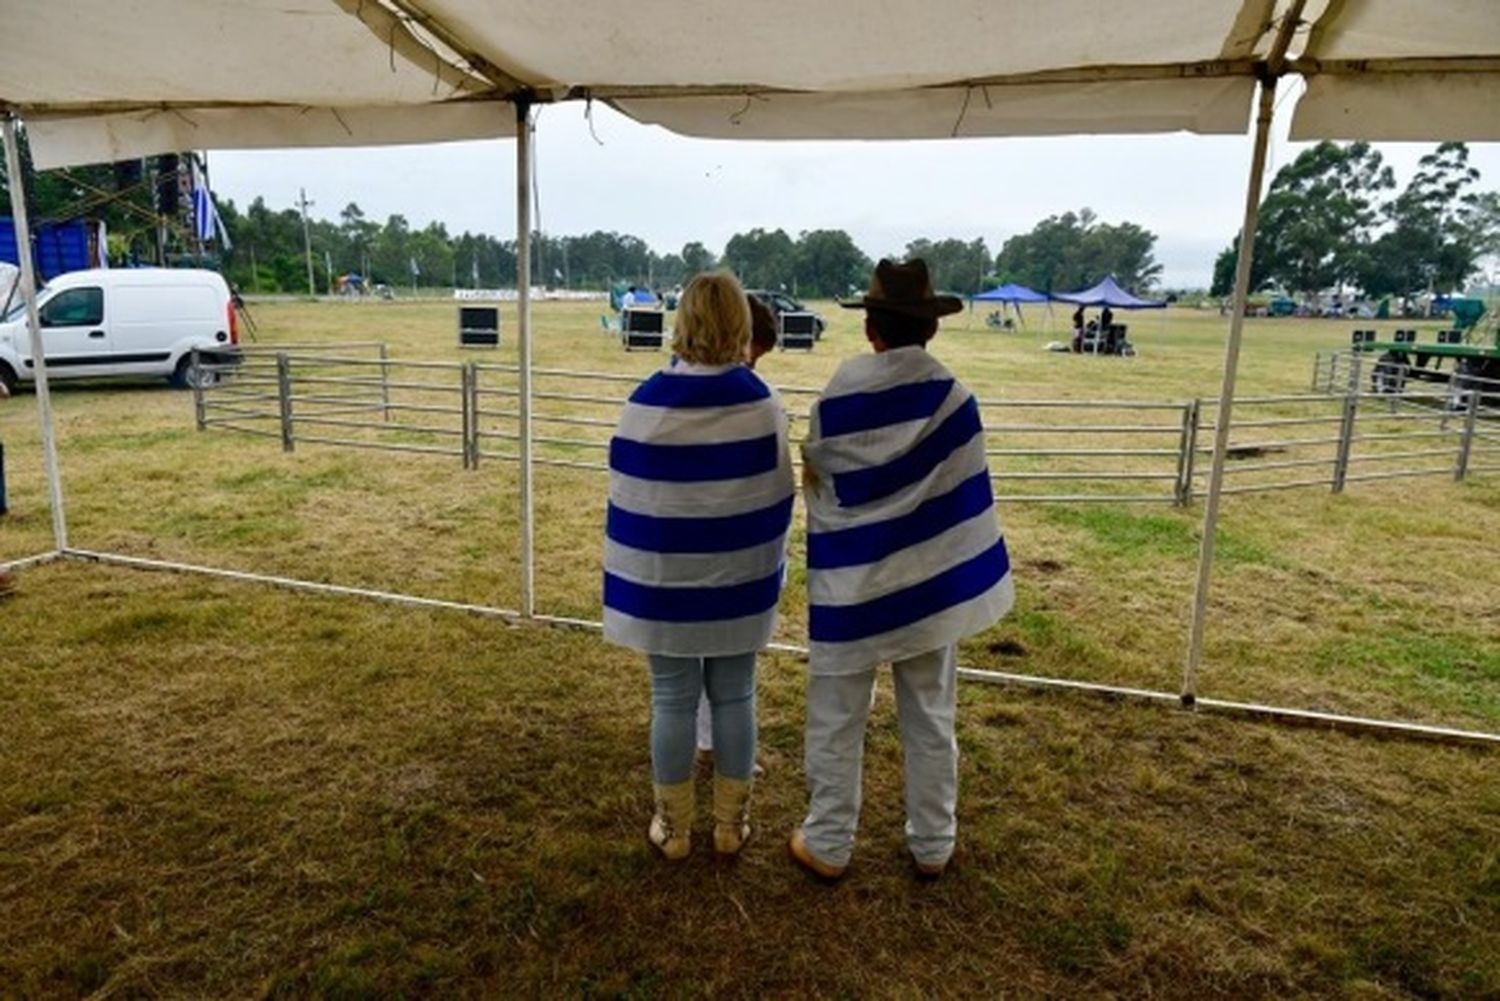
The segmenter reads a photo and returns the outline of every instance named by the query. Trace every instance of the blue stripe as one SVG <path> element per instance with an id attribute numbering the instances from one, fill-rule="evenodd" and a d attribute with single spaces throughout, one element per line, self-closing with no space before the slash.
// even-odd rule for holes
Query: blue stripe
<path id="1" fill-rule="evenodd" d="M 977 401 L 971 396 L 934 430 L 903 455 L 884 465 L 833 474 L 834 488 L 841 506 L 850 507 L 871 502 L 890 495 L 924 479 L 950 455 L 982 431 Z"/>
<path id="2" fill-rule="evenodd" d="M 729 552 L 773 541 L 784 535 L 789 528 L 794 498 L 789 497 L 757 510 L 722 517 L 659 517 L 627 511 L 610 502 L 607 513 L 606 532 L 608 539 L 635 549 L 660 553 L 706 553 Z"/>
<path id="3" fill-rule="evenodd" d="M 947 493 L 924 502 L 908 514 L 883 521 L 830 532 L 809 533 L 807 539 L 807 560 L 809 569 L 831 569 L 875 563 L 900 550 L 927 541 L 960 524 L 990 509 L 993 499 L 988 470 L 976 474 Z"/>
<path id="4" fill-rule="evenodd" d="M 1003 579 L 1010 568 L 1005 543 L 1003 538 L 977 556 L 919 583 L 876 599 L 853 605 L 810 605 L 809 630 L 812 640 L 822 642 L 852 642 L 908 626 L 980 596 Z"/>
<path id="5" fill-rule="evenodd" d="M 912 420 L 928 418 L 935 414 L 949 394 L 954 382 L 953 378 L 902 384 L 885 390 L 855 393 L 823 400 L 818 404 L 820 436 L 831 437 L 875 429 Z"/>
<path id="6" fill-rule="evenodd" d="M 630 398 L 631 403 L 649 406 L 676 408 L 701 408 L 737 405 L 770 398 L 770 390 L 748 367 L 736 366 L 722 373 L 711 375 L 690 375 L 679 373 L 658 372 L 639 385 Z"/>
<path id="7" fill-rule="evenodd" d="M 778 602 L 782 580 L 782 567 L 764 578 L 744 583 L 720 587 L 687 586 L 668 587 L 639 584 L 606 572 L 604 578 L 603 598 L 605 607 L 644 620 L 678 623 L 724 621 L 761 614 L 773 609 Z"/>
<path id="8" fill-rule="evenodd" d="M 616 436 L 610 442 L 610 467 L 612 471 L 641 479 L 671 482 L 705 482 L 745 478 L 776 470 L 778 463 L 778 436 L 773 433 L 762 437 L 719 443 L 672 445 L 650 444 Z"/>

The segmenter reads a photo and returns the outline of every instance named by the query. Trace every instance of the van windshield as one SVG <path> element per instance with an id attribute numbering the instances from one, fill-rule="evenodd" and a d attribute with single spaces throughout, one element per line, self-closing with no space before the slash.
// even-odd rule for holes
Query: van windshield
<path id="1" fill-rule="evenodd" d="M 0 294 L 3 299 L 0 303 L 0 322 L 10 322 L 24 316 L 25 310 L 25 301 L 19 290 L 19 281 L 9 289 Z M 46 285 L 37 290 L 38 305 L 42 303 L 46 290 Z"/>

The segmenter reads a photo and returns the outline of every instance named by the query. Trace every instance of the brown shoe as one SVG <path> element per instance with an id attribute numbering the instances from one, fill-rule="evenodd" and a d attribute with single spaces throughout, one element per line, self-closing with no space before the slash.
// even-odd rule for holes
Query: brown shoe
<path id="1" fill-rule="evenodd" d="M 0 570 L 0 599 L 12 594 L 16 591 L 17 587 L 16 577 L 12 572 L 4 570 Z"/>
<path id="2" fill-rule="evenodd" d="M 951 858 L 939 863 L 925 863 L 912 856 L 914 871 L 918 879 L 922 881 L 936 881 L 946 872 Z"/>
<path id="3" fill-rule="evenodd" d="M 847 866 L 836 866 L 818 859 L 807 846 L 804 834 L 800 827 L 794 830 L 788 842 L 788 852 L 792 860 L 805 871 L 821 881 L 828 883 L 837 882 L 844 876 Z"/>

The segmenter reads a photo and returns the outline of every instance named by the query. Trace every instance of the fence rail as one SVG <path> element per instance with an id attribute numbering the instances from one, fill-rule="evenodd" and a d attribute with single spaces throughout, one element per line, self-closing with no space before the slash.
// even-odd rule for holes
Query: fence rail
<path id="1" fill-rule="evenodd" d="M 519 374 L 516 365 L 392 359 L 378 341 L 333 348 L 251 349 L 234 365 L 194 358 L 202 375 L 193 396 L 198 429 L 280 438 L 285 452 L 309 444 L 457 457 L 471 471 L 487 461 L 518 462 L 512 445 L 520 441 Z M 1236 399 L 1226 470 L 1228 495 L 1320 487 L 1342 492 L 1348 483 L 1438 475 L 1459 479 L 1500 471 L 1500 383 L 1461 376 L 1432 391 L 1391 393 L 1387 382 L 1363 388 L 1360 358 L 1318 357 L 1311 393 L 1252 396 Z M 1014 503 L 1125 503 L 1187 506 L 1206 493 L 1206 462 L 1218 415 L 1213 401 L 994 399 L 981 399 L 998 499 Z M 622 405 L 637 375 L 539 367 L 533 375 L 533 460 L 539 466 L 600 471 Z M 806 401 L 817 389 L 781 386 L 782 396 Z"/>

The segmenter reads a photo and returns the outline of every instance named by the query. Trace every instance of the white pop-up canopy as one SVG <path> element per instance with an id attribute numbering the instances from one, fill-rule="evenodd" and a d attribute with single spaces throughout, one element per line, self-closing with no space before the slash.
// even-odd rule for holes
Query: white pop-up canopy
<path id="1" fill-rule="evenodd" d="M 516 136 L 518 274 L 529 274 L 530 106 L 560 100 L 606 100 L 630 117 L 689 135 L 754 139 L 884 139 L 1179 131 L 1244 134 L 1255 102 L 1254 142 L 1182 692 L 1184 703 L 1194 698 L 1250 263 L 1277 81 L 1292 74 L 1307 81 L 1292 122 L 1292 139 L 1500 140 L 1500 0 L 1051 0 L 930 0 L 921 4 L 876 0 L 635 0 L 190 0 L 50 0 L 7 7 L 0 17 L 0 96 L 13 184 L 20 178 L 13 128 L 24 118 L 36 166 L 46 168 L 188 149 L 361 145 Z M 519 306 L 523 616 L 532 616 L 529 289 L 522 279 Z M 58 552 L 68 547 L 28 256 L 22 255 Z M 18 237 L 27 237 L 23 201 L 16 200 Z"/>
<path id="2" fill-rule="evenodd" d="M 402 143 L 514 135 L 514 118 L 494 102 L 523 95 L 534 102 L 589 97 L 610 101 L 631 117 L 687 134 L 733 138 L 890 138 L 1148 132 L 1244 133 L 1253 91 L 1290 0 L 1151 0 L 1131 4 L 1094 0 L 934 0 L 930 3 L 640 0 L 625 7 L 606 0 L 50 0 L 9 12 L 0 35 L 0 100 L 27 118 L 38 166 L 49 167 L 182 149 Z M 1293 138 L 1500 139 L 1500 11 L 1493 0 L 1310 0 L 1300 16 L 1307 28 L 1289 39 L 1285 69 L 1310 81 L 1293 123 Z"/>

